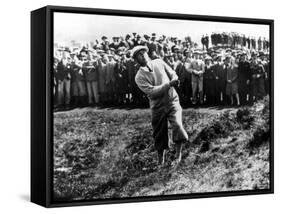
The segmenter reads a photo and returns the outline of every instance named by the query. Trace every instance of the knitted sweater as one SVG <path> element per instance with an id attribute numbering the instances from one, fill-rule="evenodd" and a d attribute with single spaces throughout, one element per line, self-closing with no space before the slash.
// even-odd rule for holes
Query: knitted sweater
<path id="1" fill-rule="evenodd" d="M 157 109 L 179 101 L 177 93 L 175 89 L 169 85 L 170 80 L 177 80 L 178 78 L 175 71 L 171 69 L 171 67 L 166 64 L 162 59 L 156 59 L 148 62 L 148 66 L 152 69 L 151 73 L 147 67 L 140 67 L 135 77 L 135 81 L 139 88 L 146 94 L 149 99 L 150 103 L 150 107 L 152 110 Z"/>

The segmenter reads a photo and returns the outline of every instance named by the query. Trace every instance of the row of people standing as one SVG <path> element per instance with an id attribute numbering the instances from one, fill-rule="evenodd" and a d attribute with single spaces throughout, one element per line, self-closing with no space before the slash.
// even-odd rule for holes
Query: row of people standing
<path id="1" fill-rule="evenodd" d="M 227 46 L 234 48 L 239 47 L 247 47 L 248 49 L 267 50 L 268 50 L 270 45 L 268 39 L 260 37 L 258 38 L 247 36 L 243 34 L 233 33 L 228 33 L 224 32 L 222 33 L 212 33 L 210 37 L 212 37 L 210 39 L 212 46 L 216 46 L 220 45 Z M 201 39 L 201 41 L 203 48 L 205 47 L 209 47 L 209 36 L 207 35 L 203 35 Z"/>
<path id="2" fill-rule="evenodd" d="M 194 51 L 190 48 L 179 48 L 180 41 L 176 39 L 171 47 L 166 52 L 161 52 L 159 48 L 154 48 L 151 42 L 146 44 L 149 50 L 149 55 L 152 59 L 157 58 L 161 58 L 176 71 L 180 79 L 181 85 L 177 88 L 183 105 L 202 104 L 218 105 L 232 103 L 236 100 L 238 104 L 245 104 L 263 96 L 268 92 L 268 88 L 269 64 L 264 55 L 257 56 L 251 55 L 251 63 L 246 59 L 250 52 L 246 52 L 237 56 L 236 54 L 237 50 L 226 48 L 221 48 L 217 50 L 220 53 L 228 52 L 224 60 L 223 55 L 214 53 L 217 52 L 211 48 L 207 51 Z M 90 50 L 85 48 L 78 52 L 70 52 L 69 48 L 62 51 L 61 59 L 54 58 L 54 96 L 55 105 L 59 107 L 98 105 L 116 105 L 131 104 L 148 106 L 148 101 L 145 96 L 138 88 L 134 80 L 135 75 L 139 67 L 130 56 L 130 51 L 123 51 L 116 47 L 114 50 L 106 49 L 94 49 Z M 258 66 L 260 74 L 254 75 L 254 59 L 257 57 Z"/>
<path id="3" fill-rule="evenodd" d="M 234 56 L 230 54 L 226 54 L 224 60 L 221 54 L 214 57 L 207 56 L 204 59 L 198 51 L 193 53 L 194 58 L 191 57 L 191 53 L 189 51 L 185 60 L 181 62 L 176 56 L 175 60 L 167 57 L 166 61 L 178 74 L 181 83 L 177 90 L 181 100 L 182 105 L 198 104 L 219 105 L 225 105 L 234 104 L 239 105 L 252 104 L 255 100 L 263 98 L 269 91 L 269 63 L 264 55 L 259 56 L 255 53 L 253 53 L 251 59 L 247 60 L 247 53 L 238 56 Z"/>
<path id="4" fill-rule="evenodd" d="M 105 54 L 99 55 L 86 51 L 82 51 L 79 55 L 66 52 L 64 52 L 61 60 L 54 59 L 54 101 L 55 107 L 64 109 L 72 107 L 84 106 L 103 105 L 110 106 L 114 105 L 133 104 L 148 104 L 144 95 L 137 87 L 134 80 L 134 77 L 138 69 L 137 64 L 127 55 L 123 54 L 118 58 L 111 54 Z"/>

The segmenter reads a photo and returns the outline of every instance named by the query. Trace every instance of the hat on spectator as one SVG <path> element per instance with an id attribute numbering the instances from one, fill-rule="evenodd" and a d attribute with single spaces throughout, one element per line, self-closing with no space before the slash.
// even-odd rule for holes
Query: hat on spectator
<path id="1" fill-rule="evenodd" d="M 80 55 L 82 52 L 86 52 L 84 53 L 88 54 L 88 49 L 84 47 L 80 50 Z"/>
<path id="2" fill-rule="evenodd" d="M 103 40 L 108 38 L 106 36 L 102 36 L 101 40 L 102 39 Z"/>
<path id="3" fill-rule="evenodd" d="M 147 41 L 150 37 L 149 35 L 145 34 L 144 37 Z"/>
<path id="4" fill-rule="evenodd" d="M 139 45 L 140 46 L 136 46 L 131 50 L 131 54 L 132 58 L 135 58 L 138 52 L 142 50 L 144 50 L 148 52 L 148 47 L 147 46 L 143 46 Z"/>
<path id="5" fill-rule="evenodd" d="M 164 37 L 160 36 L 158 40 L 156 41 L 164 41 Z"/>

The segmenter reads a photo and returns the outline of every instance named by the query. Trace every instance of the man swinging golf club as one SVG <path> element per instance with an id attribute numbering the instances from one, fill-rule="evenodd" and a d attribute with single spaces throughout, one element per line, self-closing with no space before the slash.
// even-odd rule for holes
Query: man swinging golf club
<path id="1" fill-rule="evenodd" d="M 165 150 L 169 149 L 168 140 L 168 120 L 172 128 L 173 140 L 176 146 L 176 163 L 180 163 L 182 154 L 181 152 L 182 148 L 182 144 L 188 141 L 188 136 L 183 127 L 182 120 L 182 109 L 180 105 L 178 95 L 174 87 L 179 84 L 178 77 L 173 69 L 161 59 L 157 59 L 151 60 L 148 55 L 148 48 L 145 46 L 136 46 L 131 51 L 133 59 L 141 66 L 138 71 L 135 77 L 135 81 L 138 86 L 147 96 L 149 98 L 150 106 L 152 113 L 152 121 L 153 135 L 155 143 L 155 148 L 158 153 L 158 157 L 159 165 L 164 165 L 165 161 Z"/>

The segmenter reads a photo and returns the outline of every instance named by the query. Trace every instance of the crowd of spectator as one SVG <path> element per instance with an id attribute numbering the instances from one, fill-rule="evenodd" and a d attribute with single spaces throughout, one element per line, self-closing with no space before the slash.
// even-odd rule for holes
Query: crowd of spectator
<path id="1" fill-rule="evenodd" d="M 54 47 L 53 78 L 54 105 L 55 109 L 67 109 L 88 106 L 99 106 L 103 107 L 110 106 L 148 106 L 148 99 L 138 88 L 134 79 L 139 68 L 137 64 L 131 57 L 130 49 L 138 45 L 148 46 L 150 59 L 162 58 L 177 74 L 181 83 L 176 89 L 179 95 L 182 106 L 201 105 L 215 106 L 222 105 L 240 105 L 251 104 L 269 93 L 270 66 L 269 41 L 264 38 L 256 38 L 236 33 L 212 33 L 210 37 L 206 34 L 201 37 L 202 48 L 188 36 L 182 39 L 175 37 L 159 36 L 154 33 L 150 35 L 141 35 L 134 33 L 122 37 L 114 37 L 110 39 L 104 36 L 99 40 L 83 45 L 73 42 L 73 45 L 61 46 L 57 43 Z"/>

